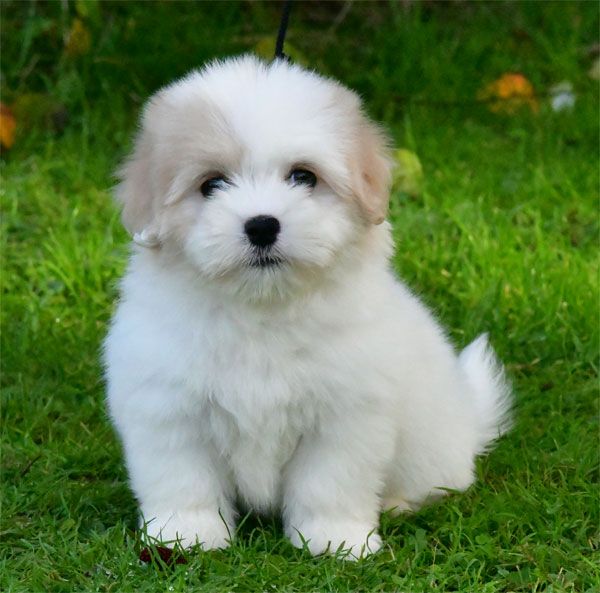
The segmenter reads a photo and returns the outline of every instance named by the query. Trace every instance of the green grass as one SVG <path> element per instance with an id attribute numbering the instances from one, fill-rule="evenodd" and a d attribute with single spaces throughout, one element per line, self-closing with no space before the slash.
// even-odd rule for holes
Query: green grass
<path id="1" fill-rule="evenodd" d="M 127 238 L 110 198 L 111 172 L 126 152 L 141 100 L 156 88 L 210 57 L 242 52 L 276 30 L 279 7 L 268 3 L 103 3 L 85 19 L 95 41 L 87 54 L 70 59 L 62 55 L 62 40 L 74 14 L 74 4 L 3 2 L 3 101 L 10 103 L 29 92 L 46 96 L 69 112 L 69 122 L 60 134 L 42 117 L 20 119 L 21 134 L 2 162 L 2 490 L 0 585 L 4 592 L 105 591 L 334 591 L 599 592 L 598 545 L 598 86 L 585 75 L 590 65 L 584 48 L 598 41 L 598 5 L 591 2 L 424 4 L 406 10 L 393 3 L 357 3 L 333 31 L 330 27 L 344 5 L 336 3 L 299 4 L 293 13 L 289 40 L 309 64 L 361 91 L 370 112 L 390 128 L 397 144 L 418 152 L 425 170 L 425 191 L 417 199 L 395 192 L 390 210 L 398 246 L 394 264 L 403 278 L 435 309 L 458 347 L 486 329 L 509 371 L 516 392 L 516 427 L 489 456 L 479 461 L 477 486 L 409 517 L 382 519 L 386 550 L 357 564 L 310 556 L 287 543 L 277 520 L 248 516 L 230 550 L 187 553 L 188 564 L 169 569 L 140 563 L 135 504 L 128 488 L 119 445 L 106 417 L 98 352 L 116 296 L 115 283 L 125 264 Z M 481 85 L 513 70 L 523 72 L 541 92 L 563 79 L 572 80 L 579 97 L 573 113 L 553 113 L 543 100 L 538 115 L 498 116 L 471 102 Z"/>

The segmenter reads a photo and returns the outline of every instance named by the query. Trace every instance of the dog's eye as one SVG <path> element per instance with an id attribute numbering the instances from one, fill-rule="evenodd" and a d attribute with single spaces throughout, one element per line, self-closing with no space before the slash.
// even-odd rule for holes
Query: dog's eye
<path id="1" fill-rule="evenodd" d="M 216 175 L 207 179 L 202 183 L 200 187 L 200 191 L 204 197 L 211 197 L 213 193 L 217 190 L 221 190 L 226 189 L 229 184 L 229 180 L 224 176 L 220 175 Z"/>
<path id="2" fill-rule="evenodd" d="M 288 177 L 289 181 L 294 185 L 305 185 L 311 188 L 315 187 L 317 183 L 317 178 L 315 174 L 310 171 L 298 168 L 291 171 Z"/>

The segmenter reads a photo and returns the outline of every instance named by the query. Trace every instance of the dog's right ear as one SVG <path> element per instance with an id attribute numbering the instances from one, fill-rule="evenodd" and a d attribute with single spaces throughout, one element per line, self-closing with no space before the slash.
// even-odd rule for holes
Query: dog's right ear
<path id="1" fill-rule="evenodd" d="M 385 219 L 388 207 L 393 162 L 391 158 L 390 141 L 380 127 L 373 123 L 365 116 L 361 115 L 360 123 L 356 126 L 355 141 L 355 148 L 350 167 L 353 175 L 353 193 L 366 219 L 369 223 L 377 225 L 382 223 Z"/>
<path id="2" fill-rule="evenodd" d="M 156 222 L 155 202 L 152 169 L 152 144 L 147 131 L 142 130 L 137 137 L 134 150 L 117 172 L 118 184 L 115 190 L 115 197 L 122 206 L 122 220 L 125 227 L 133 237 L 135 242 L 146 247 L 153 247 L 159 244 Z"/>

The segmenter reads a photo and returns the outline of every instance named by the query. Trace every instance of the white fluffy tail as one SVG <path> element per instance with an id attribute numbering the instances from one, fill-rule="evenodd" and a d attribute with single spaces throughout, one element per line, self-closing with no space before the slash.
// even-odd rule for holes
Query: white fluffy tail
<path id="1" fill-rule="evenodd" d="M 467 378 L 474 391 L 475 403 L 480 421 L 480 434 L 477 453 L 481 454 L 489 450 L 497 439 L 509 430 L 512 424 L 512 393 L 510 384 L 507 380 L 502 366 L 488 342 L 488 334 L 482 334 L 464 349 L 459 356 L 459 364 Z"/>

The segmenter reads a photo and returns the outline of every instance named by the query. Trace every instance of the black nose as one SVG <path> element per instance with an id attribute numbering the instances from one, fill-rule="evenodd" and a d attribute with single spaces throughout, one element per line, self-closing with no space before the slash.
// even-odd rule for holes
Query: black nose
<path id="1" fill-rule="evenodd" d="M 277 218 L 271 216 L 259 215 L 247 220 L 244 226 L 245 232 L 252 244 L 259 247 L 266 247 L 274 243 L 280 230 L 280 224 Z"/>

